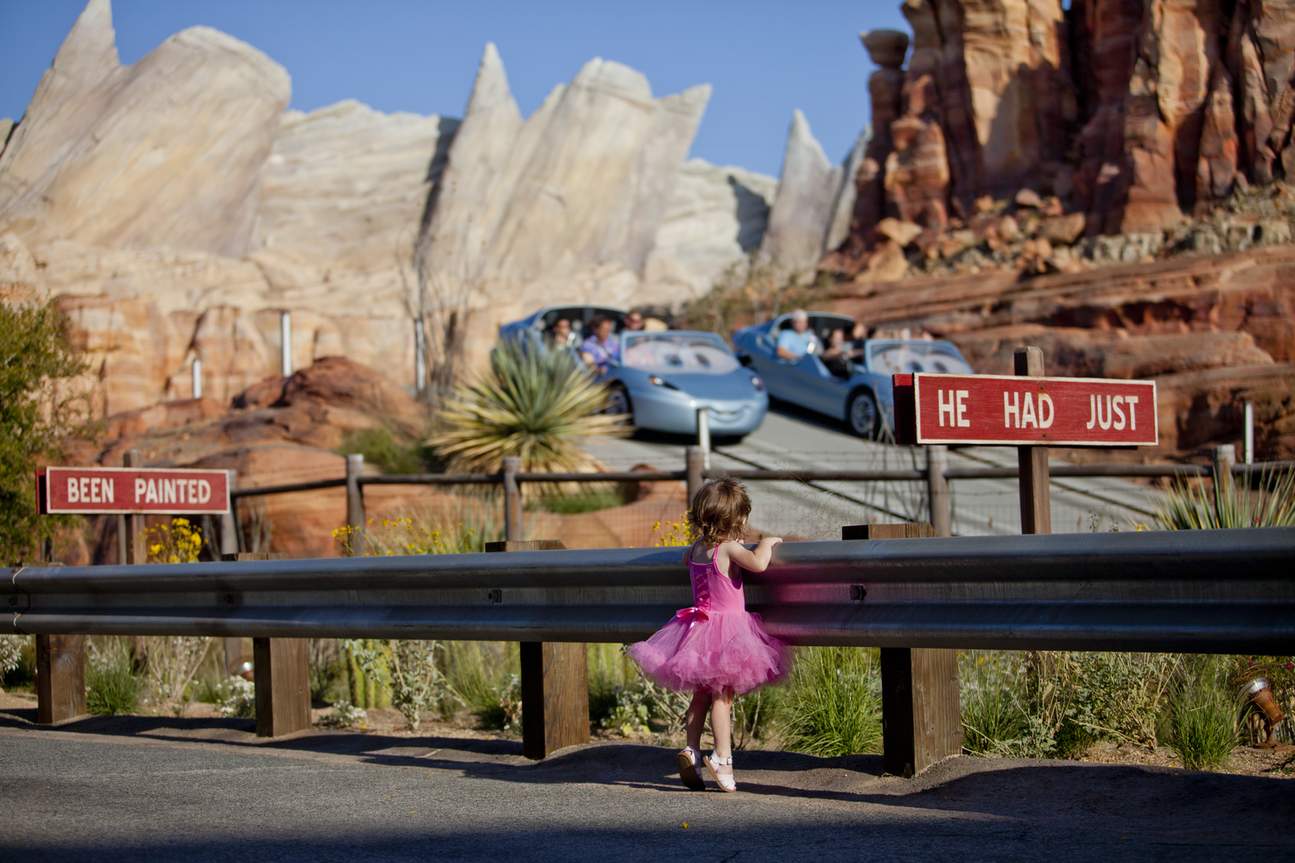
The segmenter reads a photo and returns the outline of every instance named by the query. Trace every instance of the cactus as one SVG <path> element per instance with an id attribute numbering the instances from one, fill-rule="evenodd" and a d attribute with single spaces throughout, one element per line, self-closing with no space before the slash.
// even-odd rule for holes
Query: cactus
<path id="1" fill-rule="evenodd" d="M 352 704 L 357 708 L 368 709 L 390 707 L 392 702 L 390 667 L 391 646 L 388 642 L 377 639 L 351 639 L 343 642 L 346 656 L 348 683 Z"/>

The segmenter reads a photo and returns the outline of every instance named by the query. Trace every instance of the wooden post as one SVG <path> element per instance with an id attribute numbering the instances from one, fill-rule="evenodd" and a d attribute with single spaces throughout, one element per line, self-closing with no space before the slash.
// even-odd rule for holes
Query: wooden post
<path id="1" fill-rule="evenodd" d="M 137 514 L 125 515 L 126 527 L 126 551 L 125 562 L 130 565 L 141 565 L 147 562 L 145 546 L 144 516 Z M 145 467 L 141 454 L 137 449 L 131 449 L 125 453 L 123 463 L 124 467 Z"/>
<path id="2" fill-rule="evenodd" d="M 228 474 L 228 483 L 231 493 L 230 510 L 221 516 L 220 527 L 219 555 L 222 560 L 237 560 L 241 544 L 235 507 L 237 503 L 231 494 L 236 487 L 237 475 L 236 471 L 230 470 Z M 226 673 L 232 675 L 239 672 L 245 657 L 244 639 L 240 637 L 224 637 L 223 641 Z"/>
<path id="3" fill-rule="evenodd" d="M 589 713 L 586 645 L 581 643 L 520 642 L 522 704 L 523 756 L 539 760 L 564 747 L 586 743 L 589 739 Z M 529 551 L 563 548 L 562 543 L 550 540 L 528 541 L 506 541 L 486 543 L 486 552 Z"/>
<path id="4" fill-rule="evenodd" d="M 523 501 L 521 489 L 516 477 L 521 470 L 521 459 L 513 456 L 503 458 L 502 473 L 502 481 L 504 496 L 505 539 L 509 542 L 519 542 L 523 540 L 524 533 L 523 514 Z"/>
<path id="5" fill-rule="evenodd" d="M 1048 460 L 1048 448 L 1043 446 L 1019 446 L 1018 453 L 1020 508 L 1022 534 L 1051 534 L 1050 503 L 1050 474 Z M 1044 363 L 1041 348 L 1030 346 L 1014 351 L 1014 372 L 1017 376 L 1044 377 Z"/>
<path id="6" fill-rule="evenodd" d="M 880 659 L 882 683 L 883 739 L 883 767 L 886 773 L 912 778 L 943 758 L 961 753 L 962 735 L 956 650 L 949 649 L 916 648 L 880 648 Z M 935 535 L 930 525 L 918 524 L 871 525 L 844 526 L 841 538 L 874 540 L 928 537 Z"/>
<path id="7" fill-rule="evenodd" d="M 86 714 L 85 680 L 85 635 L 36 635 L 35 640 L 37 707 L 37 723 L 42 724 L 54 724 L 70 721 Z M 41 562 L 47 565 L 53 562 L 50 546 L 42 542 Z"/>
<path id="8" fill-rule="evenodd" d="M 686 491 L 688 504 L 690 507 L 696 495 L 704 483 L 704 474 L 706 459 L 706 453 L 696 446 L 688 446 L 685 451 L 686 483 Z"/>
<path id="9" fill-rule="evenodd" d="M 308 640 L 304 638 L 253 638 L 256 721 L 256 734 L 260 737 L 278 737 L 311 728 L 308 656 Z"/>
<path id="10" fill-rule="evenodd" d="M 353 556 L 363 556 L 366 552 L 366 516 L 362 490 L 359 481 L 364 469 L 364 456 L 360 454 L 347 454 L 346 459 L 346 521 L 353 531 L 350 537 L 350 548 Z"/>
<path id="11" fill-rule="evenodd" d="M 1217 446 L 1214 450 L 1212 456 L 1214 481 L 1216 482 L 1216 495 L 1220 498 L 1230 495 L 1234 481 L 1233 474 L 1233 469 L 1236 463 L 1235 445 L 1228 444 Z"/>
<path id="12" fill-rule="evenodd" d="M 256 733 L 258 737 L 278 737 L 311 728 L 308 650 L 308 638 L 255 637 L 253 641 L 253 660 L 255 695 Z M 281 554 L 259 553 L 241 553 L 224 558 L 239 560 L 267 560 L 281 558 Z M 226 638 L 226 644 L 239 640 Z"/>
<path id="13" fill-rule="evenodd" d="M 945 445 L 927 445 L 926 450 L 927 458 L 926 475 L 930 521 L 935 536 L 952 536 L 952 520 L 951 499 L 946 473 L 948 461 L 948 451 Z"/>

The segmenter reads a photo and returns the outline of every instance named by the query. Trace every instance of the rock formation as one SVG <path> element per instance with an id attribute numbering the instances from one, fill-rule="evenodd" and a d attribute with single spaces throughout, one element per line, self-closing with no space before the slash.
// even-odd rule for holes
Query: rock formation
<path id="1" fill-rule="evenodd" d="M 261 173 L 291 89 L 286 71 L 251 47 L 210 28 L 192 28 L 173 36 L 131 68 L 118 63 L 107 0 L 92 0 L 64 42 L 0 159 L 0 222 L 32 243 L 72 237 L 87 244 L 119 248 L 170 247 L 233 256 L 247 253 L 259 197 Z"/>
<path id="2" fill-rule="evenodd" d="M 490 319 L 477 329 L 482 341 L 491 340 L 497 324 L 558 296 L 567 301 L 592 300 L 622 304 L 666 300 L 642 279 L 684 160 L 709 97 L 708 85 L 656 100 L 642 74 L 619 64 L 598 59 L 586 63 L 569 86 L 556 87 L 532 117 L 523 120 L 510 91 L 504 68 L 493 44 L 486 47 L 463 121 L 449 149 L 445 170 L 417 245 L 424 286 L 423 304 L 439 307 L 461 305 L 466 310 L 490 309 Z"/>
<path id="3" fill-rule="evenodd" d="M 252 47 L 204 27 L 180 32 L 131 67 L 119 63 L 108 0 L 91 0 L 65 40 L 20 123 L 0 125 L 0 282 L 8 299 L 53 296 L 69 314 L 91 361 L 98 411 L 108 414 L 190 394 L 189 363 L 202 359 L 206 396 L 226 399 L 278 368 L 280 311 L 292 311 L 294 367 L 335 352 L 387 371 L 404 386 L 415 384 L 415 329 L 435 330 L 439 311 L 462 299 L 483 352 L 498 324 L 551 300 L 671 304 L 703 292 L 758 247 L 767 220 L 773 181 L 749 172 L 684 160 L 709 95 L 707 86 L 656 99 L 642 75 L 616 63 L 593 60 L 528 119 L 520 117 L 494 46 L 487 46 L 463 123 L 446 117 L 380 113 L 350 101 L 306 113 L 284 110 L 290 89 L 286 72 Z"/>
<path id="4" fill-rule="evenodd" d="M 1084 214 L 1087 235 L 1170 231 L 1187 215 L 1228 199 L 1240 186 L 1295 178 L 1292 122 L 1295 117 L 1295 3 L 1210 0 L 1077 0 L 1065 11 L 1061 0 L 904 0 L 903 11 L 913 28 L 913 47 L 906 70 L 901 65 L 907 39 L 891 30 L 865 34 L 863 43 L 880 70 L 869 80 L 875 134 L 855 182 L 859 191 L 850 237 L 826 264 L 845 273 L 863 272 L 879 240 L 874 227 L 888 215 L 938 232 L 963 230 L 980 211 L 980 198 L 1010 202 L 1021 188 L 1055 197 L 1062 211 Z"/>
<path id="5" fill-rule="evenodd" d="M 761 258 L 780 269 L 791 271 L 812 270 L 824 253 L 834 246 L 829 240 L 840 242 L 839 209 L 852 210 L 853 194 L 848 195 L 843 202 L 845 169 L 830 163 L 802 113 L 796 110 L 790 125 L 780 177 L 760 251 Z M 847 165 L 858 162 L 853 153 L 846 160 Z"/>

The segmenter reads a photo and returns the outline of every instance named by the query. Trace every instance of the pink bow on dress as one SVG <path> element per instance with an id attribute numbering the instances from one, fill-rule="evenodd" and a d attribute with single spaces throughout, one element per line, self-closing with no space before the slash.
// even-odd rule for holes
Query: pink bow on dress
<path id="1" fill-rule="evenodd" d="M 689 630 L 698 620 L 703 621 L 708 620 L 708 614 L 706 610 L 696 606 L 681 609 L 676 612 L 675 619 L 682 621 L 687 621 Z"/>

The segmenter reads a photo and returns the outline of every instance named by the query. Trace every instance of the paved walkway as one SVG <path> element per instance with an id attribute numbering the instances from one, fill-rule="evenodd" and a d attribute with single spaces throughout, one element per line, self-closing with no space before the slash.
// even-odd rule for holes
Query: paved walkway
<path id="1" fill-rule="evenodd" d="M 688 793 L 674 781 L 670 750 L 634 744 L 592 744 L 535 764 L 520 757 L 518 743 L 501 740 L 321 733 L 267 744 L 254 742 L 247 722 L 153 718 L 85 721 L 64 729 L 41 730 L 0 714 L 0 860 L 186 861 L 537 860 L 657 861 L 692 860 L 1012 860 L 1031 861 L 1295 859 L 1295 783 L 1285 780 L 1088 764 L 957 758 L 938 765 L 916 782 L 880 776 L 878 758 L 826 760 L 773 752 L 738 753 L 740 794 Z"/>

